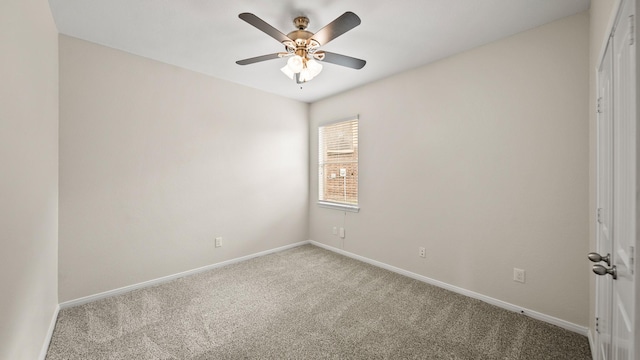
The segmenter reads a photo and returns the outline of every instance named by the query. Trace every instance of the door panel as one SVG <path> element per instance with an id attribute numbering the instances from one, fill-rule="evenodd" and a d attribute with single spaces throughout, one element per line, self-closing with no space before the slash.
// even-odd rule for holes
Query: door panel
<path id="1" fill-rule="evenodd" d="M 598 88 L 597 147 L 596 153 L 597 161 L 597 193 L 596 197 L 598 215 L 596 236 L 597 250 L 603 257 L 590 255 L 590 260 L 601 262 L 594 271 L 603 275 L 596 278 L 596 311 L 595 358 L 599 360 L 636 360 L 636 353 L 640 357 L 635 345 L 636 329 L 636 292 L 635 263 L 637 225 L 638 181 L 637 175 L 638 165 L 636 89 L 636 43 L 635 6 L 640 0 L 621 0 L 614 24 L 598 72 Z M 604 269 L 606 259 L 611 262 Z"/>
<path id="2" fill-rule="evenodd" d="M 635 63 L 635 42 L 633 38 L 635 0 L 628 0 L 623 2 L 614 32 L 613 41 L 613 115 L 614 133 L 613 196 L 613 253 L 612 260 L 618 271 L 618 279 L 613 282 L 613 319 L 614 323 L 612 337 L 613 359 L 628 360 L 634 359 L 634 345 L 632 340 L 634 336 L 635 277 L 634 270 L 636 222 L 636 154 Z"/>

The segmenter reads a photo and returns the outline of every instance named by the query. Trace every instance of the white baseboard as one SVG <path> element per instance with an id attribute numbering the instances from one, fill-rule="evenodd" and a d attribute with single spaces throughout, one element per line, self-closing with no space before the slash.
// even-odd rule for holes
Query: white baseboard
<path id="1" fill-rule="evenodd" d="M 52 316 L 48 330 L 38 358 L 40 360 L 45 360 L 47 353 L 52 337 L 60 309 L 60 305 L 56 305 L 54 312 Z"/>
<path id="2" fill-rule="evenodd" d="M 409 277 L 439 287 L 473 298 L 477 299 L 504 309 L 523 314 L 535 319 L 540 320 L 589 337 L 590 344 L 593 350 L 592 339 L 588 328 L 542 313 L 521 307 L 468 290 L 399 268 L 327 245 L 311 240 L 307 240 L 237 258 L 171 275 L 135 284 L 61 303 L 56 311 L 50 331 L 52 334 L 58 310 L 71 307 L 114 296 L 129 292 L 134 290 L 152 286 L 190 275 L 259 257 L 307 244 L 311 244 L 348 257 Z M 46 356 L 46 347 L 43 352 Z"/>
<path id="3" fill-rule="evenodd" d="M 465 289 L 433 279 L 399 268 L 374 260 L 342 250 L 334 247 L 311 240 L 308 240 L 311 244 L 369 264 L 418 280 L 457 293 L 486 302 L 504 309 L 523 314 L 535 319 L 540 320 L 579 334 L 587 336 L 588 332 L 588 328 L 548 315 L 524 308 Z"/>
<path id="4" fill-rule="evenodd" d="M 133 291 L 134 290 L 148 287 L 167 282 L 172 280 L 191 275 L 243 261 L 281 251 L 307 244 L 310 242 L 308 241 L 300 241 L 302 242 L 295 243 L 272 249 L 213 264 L 190 270 L 171 275 L 119 288 L 61 303 L 59 307 L 63 309 L 84 304 L 98 300 L 114 296 Z"/>

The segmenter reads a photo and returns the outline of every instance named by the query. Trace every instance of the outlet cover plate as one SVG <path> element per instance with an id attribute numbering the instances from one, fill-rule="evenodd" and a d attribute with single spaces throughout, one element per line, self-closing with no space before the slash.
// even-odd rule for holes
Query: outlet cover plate
<path id="1" fill-rule="evenodd" d="M 513 271 L 513 280 L 517 282 L 524 283 L 525 283 L 525 270 L 516 268 L 514 268 Z"/>

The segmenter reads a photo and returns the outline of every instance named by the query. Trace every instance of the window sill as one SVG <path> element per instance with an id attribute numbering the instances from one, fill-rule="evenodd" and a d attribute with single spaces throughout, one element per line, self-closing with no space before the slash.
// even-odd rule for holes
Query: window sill
<path id="1" fill-rule="evenodd" d="M 327 208 L 331 209 L 344 211 L 351 212 L 355 212 L 355 213 L 359 212 L 359 206 L 355 205 L 344 204 L 331 202 L 322 201 L 318 201 L 317 203 L 319 207 Z"/>

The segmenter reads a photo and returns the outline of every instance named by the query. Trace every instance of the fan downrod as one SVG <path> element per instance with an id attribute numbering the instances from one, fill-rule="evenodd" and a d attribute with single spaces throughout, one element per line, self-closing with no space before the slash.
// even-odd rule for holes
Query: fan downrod
<path id="1" fill-rule="evenodd" d="M 307 27 L 309 23 L 309 19 L 307 17 L 303 16 L 298 16 L 300 17 L 296 17 L 293 22 L 294 24 L 298 30 L 305 30 Z"/>

